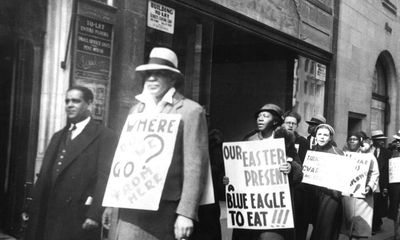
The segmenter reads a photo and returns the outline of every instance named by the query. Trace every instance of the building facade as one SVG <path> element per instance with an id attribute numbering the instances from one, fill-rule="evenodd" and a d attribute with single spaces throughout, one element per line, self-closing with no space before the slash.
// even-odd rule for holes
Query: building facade
<path id="1" fill-rule="evenodd" d="M 336 75 L 335 79 L 336 85 L 334 113 L 334 121 L 337 131 L 337 140 L 344 143 L 348 132 L 363 130 L 369 135 L 372 130 L 382 130 L 390 138 L 399 130 L 399 95 L 398 72 L 400 62 L 399 45 L 399 28 L 400 30 L 398 11 L 399 1 L 395 0 L 365 1 L 360 2 L 354 1 L 342 0 L 340 6 L 336 61 Z"/>
<path id="2" fill-rule="evenodd" d="M 1 168 L 0 182 L 2 187 L 1 212 L 7 216 L 1 224 L 2 231 L 15 235 L 20 233 L 20 213 L 26 203 L 26 198 L 40 168 L 45 149 L 53 133 L 65 126 L 64 93 L 72 84 L 83 84 L 92 89 L 95 95 L 93 117 L 117 131 L 120 131 L 136 94 L 142 91 L 142 80 L 135 76 L 135 67 L 145 62 L 152 47 L 163 46 L 171 48 L 179 55 L 179 68 L 187 78 L 178 90 L 203 105 L 210 117 L 209 122 L 210 128 L 218 129 L 223 133 L 224 141 L 238 141 L 254 128 L 254 112 L 267 102 L 276 103 L 286 110 L 295 109 L 307 120 L 314 114 L 325 114 L 334 125 L 341 124 L 342 119 L 336 115 L 340 105 L 336 91 L 341 85 L 334 82 L 341 78 L 335 75 L 340 58 L 335 59 L 338 19 L 339 1 L 327 0 L 232 0 L 126 0 L 104 1 L 77 0 L 73 1 L 31 1 L 19 0 L 13 2 L 7 1 L 2 3 L 0 17 L 6 20 L 0 29 L 2 72 L 7 84 L 1 103 L 7 111 L 2 120 L 7 131 L 2 133 Z M 299 132 L 306 134 L 307 125 L 302 121 Z M 354 113 L 366 113 L 355 108 Z"/>

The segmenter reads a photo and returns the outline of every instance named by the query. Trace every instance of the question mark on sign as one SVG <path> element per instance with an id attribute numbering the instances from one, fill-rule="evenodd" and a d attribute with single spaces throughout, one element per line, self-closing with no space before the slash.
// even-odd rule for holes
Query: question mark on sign
<path id="1" fill-rule="evenodd" d="M 157 156 L 163 151 L 164 147 L 164 141 L 159 135 L 155 134 L 150 134 L 144 138 L 144 142 L 145 141 L 149 139 L 148 144 L 152 147 L 157 146 L 155 145 L 150 145 L 154 140 L 159 141 L 160 145 L 160 146 L 159 150 L 154 153 L 148 157 L 145 161 L 145 164 L 149 162 L 149 161 Z M 143 165 L 143 168 L 145 168 L 145 165 Z"/>

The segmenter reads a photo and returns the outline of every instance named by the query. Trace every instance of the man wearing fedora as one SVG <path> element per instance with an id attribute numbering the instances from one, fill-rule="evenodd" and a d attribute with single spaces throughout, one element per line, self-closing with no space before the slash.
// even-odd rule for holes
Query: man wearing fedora
<path id="1" fill-rule="evenodd" d="M 120 208 L 116 233 L 118 240 L 131 240 L 135 239 L 146 240 L 157 240 L 190 239 L 194 229 L 194 224 L 197 220 L 197 211 L 206 180 L 207 167 L 209 162 L 208 147 L 208 139 L 206 118 L 203 108 L 195 102 L 186 98 L 176 90 L 175 86 L 183 81 L 183 76 L 178 69 L 178 60 L 176 54 L 168 48 L 156 47 L 150 53 L 149 63 L 136 67 L 136 73 L 144 79 L 143 92 L 135 97 L 136 101 L 129 114 L 147 113 L 158 114 L 158 113 L 179 114 L 181 117 L 171 164 L 168 171 L 158 210 L 154 211 Z M 107 210 L 103 216 L 103 224 L 107 222 Z"/>
<path id="2" fill-rule="evenodd" d="M 388 162 L 392 155 L 390 151 L 384 147 L 387 139 L 382 130 L 375 130 L 371 132 L 371 137 L 373 144 L 372 151 L 377 160 L 380 174 L 379 181 L 379 187 L 378 191 L 374 195 L 374 212 L 373 217 L 372 230 L 373 234 L 380 231 L 382 223 L 382 218 L 386 215 L 387 207 L 388 183 L 389 183 L 388 172 Z"/>

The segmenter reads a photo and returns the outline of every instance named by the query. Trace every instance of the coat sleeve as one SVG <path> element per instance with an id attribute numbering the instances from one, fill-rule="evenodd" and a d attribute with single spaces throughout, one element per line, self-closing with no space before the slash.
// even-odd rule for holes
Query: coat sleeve
<path id="1" fill-rule="evenodd" d="M 103 211 L 102 202 L 110 171 L 112 161 L 117 143 L 117 135 L 109 129 L 104 129 L 103 133 L 99 137 L 97 161 L 97 167 L 96 171 L 97 173 L 94 186 L 93 193 L 92 192 L 93 201 L 88 210 L 86 214 L 86 217 L 101 223 L 101 216 Z"/>
<path id="2" fill-rule="evenodd" d="M 293 160 L 294 161 L 290 162 L 291 166 L 291 171 L 289 175 L 289 179 L 290 183 L 295 185 L 301 182 L 303 177 L 302 169 L 302 165 L 299 157 L 295 148 L 293 144 L 287 147 L 287 151 L 286 155 L 289 157 L 293 158 Z"/>
<path id="3" fill-rule="evenodd" d="M 209 161 L 208 148 L 208 139 L 206 118 L 203 109 L 199 106 L 189 111 L 182 115 L 183 121 L 183 183 L 181 197 L 176 212 L 180 215 L 196 220 L 197 220 L 197 210 L 205 184 L 207 169 Z"/>

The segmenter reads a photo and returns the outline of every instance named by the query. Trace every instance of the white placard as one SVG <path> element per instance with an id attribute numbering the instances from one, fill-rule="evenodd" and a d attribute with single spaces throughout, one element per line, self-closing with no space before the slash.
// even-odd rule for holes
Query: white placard
<path id="1" fill-rule="evenodd" d="M 389 183 L 396 183 L 400 182 L 400 157 L 395 157 L 397 158 L 393 158 L 389 159 Z"/>
<path id="2" fill-rule="evenodd" d="M 223 143 L 223 152 L 226 176 L 229 177 L 229 183 L 226 187 L 226 193 L 227 215 L 228 228 L 263 229 L 269 229 L 292 228 L 294 227 L 288 176 L 279 171 L 279 166 L 286 161 L 286 157 L 284 139 L 280 139 L 240 142 Z"/>
<path id="3" fill-rule="evenodd" d="M 335 190 L 342 192 L 348 192 L 349 186 L 350 181 L 352 176 L 351 174 L 355 166 L 355 161 L 350 161 L 348 157 L 339 155 L 322 152 L 312 151 L 307 151 L 307 153 L 303 165 L 303 178 L 302 182 Z"/>
<path id="4" fill-rule="evenodd" d="M 351 179 L 349 185 L 349 190 L 346 192 L 342 192 L 343 195 L 350 196 L 358 198 L 365 198 L 365 189 L 371 162 L 374 157 L 372 153 L 368 153 L 345 152 L 345 156 L 347 156 L 351 162 L 352 160 L 355 166 L 352 172 Z"/>
<path id="5" fill-rule="evenodd" d="M 175 10 L 174 9 L 164 5 L 149 0 L 148 5 L 147 26 L 152 28 L 172 34 L 174 33 L 175 14 Z"/>
<path id="6" fill-rule="evenodd" d="M 160 200 L 169 167 L 171 163 L 177 134 L 181 116 L 177 114 L 164 114 L 150 115 L 135 113 L 128 116 L 124 127 L 122 131 L 113 161 L 103 201 L 103 206 L 137 209 L 154 210 L 158 210 Z"/>

